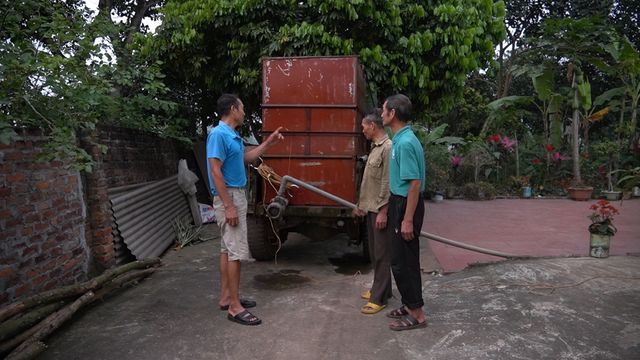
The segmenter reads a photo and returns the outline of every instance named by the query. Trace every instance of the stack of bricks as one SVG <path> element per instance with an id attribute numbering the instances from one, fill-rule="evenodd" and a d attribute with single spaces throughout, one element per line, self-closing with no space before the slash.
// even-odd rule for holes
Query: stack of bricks
<path id="1" fill-rule="evenodd" d="M 85 238 L 85 213 L 80 173 L 66 168 L 60 161 L 44 162 L 36 161 L 37 154 L 41 152 L 45 139 L 39 131 L 22 131 L 19 140 L 9 145 L 0 144 L 0 240 L 0 305 L 14 300 L 22 296 L 77 282 L 86 278 L 89 255 Z"/>

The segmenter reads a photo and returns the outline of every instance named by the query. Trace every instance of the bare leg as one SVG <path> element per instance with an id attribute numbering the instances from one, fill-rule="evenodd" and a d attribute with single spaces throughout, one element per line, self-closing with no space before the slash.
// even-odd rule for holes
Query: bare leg
<path id="1" fill-rule="evenodd" d="M 221 288 L 219 304 L 220 306 L 224 306 L 229 305 L 231 299 L 230 294 L 229 287 L 228 266 L 229 262 L 227 253 L 220 253 L 220 262 L 219 266 L 220 274 L 220 282 Z"/>
<path id="2" fill-rule="evenodd" d="M 233 261 L 228 261 L 227 272 L 228 280 L 227 285 L 228 283 L 229 299 L 230 299 L 229 306 L 229 312 L 231 315 L 235 315 L 245 310 L 240 302 L 239 291 L 240 279 L 241 265 L 240 261 L 237 260 Z"/>

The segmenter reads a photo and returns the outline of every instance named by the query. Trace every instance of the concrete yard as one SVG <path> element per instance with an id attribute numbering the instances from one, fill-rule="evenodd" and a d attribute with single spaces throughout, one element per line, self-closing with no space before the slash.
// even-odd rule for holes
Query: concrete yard
<path id="1" fill-rule="evenodd" d="M 162 267 L 143 282 L 85 310 L 46 341 L 49 347 L 40 359 L 447 359 L 640 359 L 640 258 L 633 256 L 612 256 L 606 259 L 583 257 L 554 257 L 500 262 L 475 266 L 447 275 L 423 274 L 424 294 L 429 327 L 397 333 L 388 329 L 389 320 L 384 314 L 362 315 L 358 310 L 365 302 L 358 297 L 372 282 L 372 273 L 359 255 L 359 249 L 347 246 L 345 238 L 339 237 L 326 241 L 314 241 L 294 234 L 278 254 L 277 262 L 256 262 L 243 265 L 241 294 L 259 302 L 253 313 L 263 319 L 263 325 L 248 327 L 229 322 L 217 306 L 219 240 L 209 241 L 165 254 Z M 518 227 L 515 211 L 530 205 L 533 212 L 555 207 L 542 204 L 542 200 L 500 200 L 487 202 L 446 201 L 441 204 L 430 204 L 424 230 L 463 241 L 487 239 L 503 230 L 509 234 L 509 244 L 472 242 L 476 245 L 498 247 L 510 252 L 530 250 L 535 246 L 546 251 L 541 255 L 587 255 L 588 237 L 585 226 L 575 226 L 585 231 L 575 234 L 568 230 L 550 239 L 551 228 L 563 224 L 571 226 L 589 211 L 576 215 L 563 211 L 548 210 L 548 216 L 568 215 L 568 219 L 541 226 L 539 218 L 530 218 Z M 638 217 L 627 216 L 623 207 L 619 233 L 614 240 L 613 254 L 638 253 Z M 434 253 L 445 269 L 460 270 L 461 256 L 473 262 L 498 258 L 477 259 L 470 255 L 460 255 L 454 262 L 447 258 L 447 251 L 464 251 L 438 249 L 442 245 L 431 243 Z M 546 253 L 553 243 L 567 244 L 572 236 L 587 244 L 558 247 L 559 254 Z M 503 226 L 485 222 L 490 214 L 500 217 Z M 578 212 L 589 205 L 564 200 Z M 396 289 L 388 309 L 400 306 Z M 467 238 L 455 237 L 466 226 L 476 230 L 466 230 Z M 533 229 L 544 230 L 537 235 L 528 233 Z M 640 203 L 636 200 L 627 202 L 636 206 Z M 446 216 L 447 212 L 463 217 Z M 521 241 L 534 242 L 525 246 Z"/>

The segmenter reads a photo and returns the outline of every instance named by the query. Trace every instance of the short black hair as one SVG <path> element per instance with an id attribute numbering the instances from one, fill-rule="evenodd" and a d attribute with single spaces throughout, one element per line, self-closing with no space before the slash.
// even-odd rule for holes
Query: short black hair
<path id="1" fill-rule="evenodd" d="M 364 121 L 368 122 L 373 123 L 376 128 L 384 129 L 383 121 L 381 116 L 382 110 L 378 108 L 376 108 L 371 112 L 364 117 L 363 120 Z"/>
<path id="2" fill-rule="evenodd" d="M 217 101 L 217 107 L 216 107 L 218 115 L 221 117 L 228 115 L 230 111 L 232 106 L 239 106 L 240 100 L 238 96 L 234 94 L 226 93 L 220 96 Z"/>
<path id="3" fill-rule="evenodd" d="M 387 110 L 395 110 L 396 117 L 403 122 L 407 122 L 410 117 L 412 109 L 412 104 L 410 100 L 406 95 L 400 94 L 394 94 L 396 95 L 389 96 L 386 100 L 387 106 Z"/>

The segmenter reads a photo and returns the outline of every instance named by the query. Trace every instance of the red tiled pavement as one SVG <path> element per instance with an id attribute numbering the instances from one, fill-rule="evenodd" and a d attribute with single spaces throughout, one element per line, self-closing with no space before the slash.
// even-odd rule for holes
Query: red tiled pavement
<path id="1" fill-rule="evenodd" d="M 423 231 L 481 247 L 520 255 L 543 256 L 589 256 L 589 234 L 587 228 L 590 223 L 588 217 L 591 212 L 588 207 L 596 201 L 580 202 L 565 199 L 501 199 L 489 201 L 446 200 L 441 203 L 426 202 L 427 208 Z M 613 222 L 619 231 L 612 239 L 610 255 L 640 254 L 640 199 L 613 202 L 620 212 Z M 468 251 L 430 240 L 430 246 L 445 272 L 453 272 L 461 270 L 469 264 L 480 262 L 495 261 L 501 258 Z"/>

